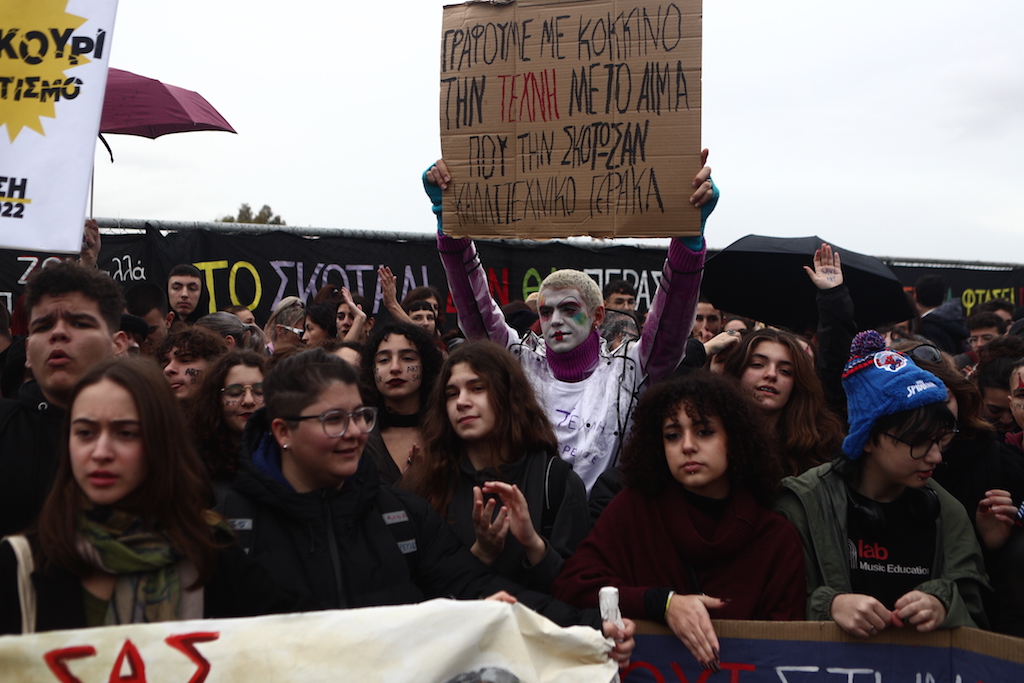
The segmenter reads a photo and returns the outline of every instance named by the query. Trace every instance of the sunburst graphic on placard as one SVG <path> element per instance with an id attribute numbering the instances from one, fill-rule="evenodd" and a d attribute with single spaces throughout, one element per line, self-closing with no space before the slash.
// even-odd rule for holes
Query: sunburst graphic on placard
<path id="1" fill-rule="evenodd" d="M 9 139 L 12 144 L 24 127 L 45 135 L 41 117 L 56 118 L 54 102 L 69 92 L 77 93 L 77 84 L 66 84 L 65 70 L 90 62 L 84 55 L 72 55 L 72 43 L 71 32 L 83 25 L 87 19 L 66 13 L 67 0 L 0 0 L 0 126 L 6 126 Z"/>

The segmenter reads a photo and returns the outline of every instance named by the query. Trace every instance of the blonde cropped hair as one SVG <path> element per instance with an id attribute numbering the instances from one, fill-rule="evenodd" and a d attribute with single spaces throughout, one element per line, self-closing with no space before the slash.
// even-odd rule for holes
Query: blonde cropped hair
<path id="1" fill-rule="evenodd" d="M 563 288 L 570 288 L 578 290 L 581 294 L 586 305 L 589 313 L 593 314 L 599 306 L 603 305 L 603 295 L 596 281 L 581 271 L 572 269 L 562 269 L 551 273 L 541 282 L 541 290 L 548 288 L 556 289 Z"/>

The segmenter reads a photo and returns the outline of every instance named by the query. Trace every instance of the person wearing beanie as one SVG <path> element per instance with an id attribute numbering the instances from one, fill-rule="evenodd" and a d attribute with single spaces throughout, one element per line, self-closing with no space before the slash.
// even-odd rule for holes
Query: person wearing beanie
<path id="1" fill-rule="evenodd" d="M 921 632 L 961 626 L 987 627 L 981 596 L 988 584 L 981 553 L 973 528 L 962 505 L 931 478 L 945 450 L 956 436 L 956 419 L 947 406 L 947 389 L 936 376 L 918 367 L 909 356 L 886 348 L 883 338 L 873 330 L 857 334 L 842 379 L 848 403 L 849 433 L 842 445 L 842 457 L 784 481 L 777 511 L 792 522 L 801 533 L 807 566 L 807 619 L 835 621 L 846 633 L 867 638 L 889 627 L 912 627 Z"/>
<path id="2" fill-rule="evenodd" d="M 424 189 L 431 199 L 438 222 L 437 244 L 461 327 L 468 338 L 485 338 L 505 346 L 518 357 L 555 430 L 560 458 L 570 463 L 585 484 L 588 495 L 601 473 L 616 465 L 636 401 L 642 389 L 668 377 L 682 361 L 695 314 L 706 249 L 703 236 L 704 224 L 720 195 L 710 178 L 711 168 L 704 165 L 692 182 L 691 205 L 702 213 L 701 235 L 673 238 L 640 340 L 610 352 L 599 333 L 606 312 L 601 290 L 593 279 L 579 270 L 556 270 L 541 282 L 538 300 L 541 334 L 529 333 L 521 340 L 518 332 L 507 324 L 500 309 L 489 293 L 487 278 L 472 239 L 457 239 L 442 233 L 442 196 L 451 181 L 447 164 L 440 160 L 423 174 Z M 707 150 L 702 151 L 702 162 L 706 162 Z"/>

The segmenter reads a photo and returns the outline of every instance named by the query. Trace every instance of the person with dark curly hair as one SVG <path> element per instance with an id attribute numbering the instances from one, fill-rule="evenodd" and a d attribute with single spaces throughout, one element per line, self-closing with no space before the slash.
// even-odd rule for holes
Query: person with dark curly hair
<path id="1" fill-rule="evenodd" d="M 223 339 L 218 334 L 198 326 L 178 326 L 160 343 L 155 352 L 155 356 L 176 397 L 180 400 L 190 399 L 198 389 L 204 374 L 215 361 L 227 351 L 227 347 Z"/>
<path id="2" fill-rule="evenodd" d="M 204 463 L 213 486 L 215 503 L 219 503 L 227 492 L 238 469 L 238 452 L 244 427 L 250 417 L 264 402 L 262 381 L 264 376 L 265 356 L 249 351 L 231 351 L 217 360 L 207 372 L 187 409 L 194 444 Z"/>
<path id="3" fill-rule="evenodd" d="M 590 530 L 584 484 L 568 464 L 557 457 L 557 439 L 517 359 L 499 345 L 482 340 L 464 343 L 454 350 L 442 368 L 422 423 L 423 441 L 421 457 L 416 459 L 403 479 L 403 486 L 427 499 L 477 557 L 498 574 L 532 589 L 548 592 L 563 564 Z"/>
<path id="4" fill-rule="evenodd" d="M 831 459 L 840 447 L 843 435 L 840 421 L 827 407 L 821 382 L 815 371 L 813 359 L 803 350 L 797 337 L 787 332 L 766 328 L 746 335 L 730 353 L 723 366 L 723 373 L 740 381 L 767 419 L 773 441 L 783 461 L 784 474 L 795 475 Z"/>
<path id="5" fill-rule="evenodd" d="M 709 615 L 724 619 L 795 620 L 804 619 L 806 581 L 801 540 L 794 526 L 770 510 L 782 472 L 764 425 L 763 416 L 735 380 L 699 370 L 654 386 L 641 398 L 634 413 L 633 426 L 625 446 L 623 468 L 627 488 L 614 498 L 556 580 L 553 595 L 577 607 L 596 607 L 601 586 L 618 587 L 622 615 L 666 623 L 705 668 L 717 668 L 720 648 Z"/>
<path id="6" fill-rule="evenodd" d="M 391 323 L 375 329 L 362 357 L 363 381 L 373 396 L 372 402 L 379 410 L 379 420 L 370 434 L 366 449 L 376 463 L 382 484 L 396 484 L 422 445 L 421 419 L 442 363 L 441 355 L 431 338 L 416 325 L 401 323 Z"/>

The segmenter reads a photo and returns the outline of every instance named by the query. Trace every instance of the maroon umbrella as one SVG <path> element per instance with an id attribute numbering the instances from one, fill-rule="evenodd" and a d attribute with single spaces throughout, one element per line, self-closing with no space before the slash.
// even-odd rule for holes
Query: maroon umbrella
<path id="1" fill-rule="evenodd" d="M 165 134 L 205 130 L 222 131 L 236 133 L 229 123 L 198 93 L 119 69 L 109 68 L 100 125 L 99 138 L 110 155 L 110 161 L 114 161 L 112 150 L 102 134 L 106 133 L 135 135 L 154 139 Z M 90 199 L 90 218 L 92 214 L 92 199 Z"/>
<path id="2" fill-rule="evenodd" d="M 109 68 L 99 133 L 130 134 L 154 139 L 164 134 L 203 130 L 236 132 L 226 120 L 198 93 L 174 86 L 126 71 Z"/>

